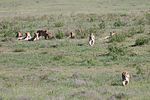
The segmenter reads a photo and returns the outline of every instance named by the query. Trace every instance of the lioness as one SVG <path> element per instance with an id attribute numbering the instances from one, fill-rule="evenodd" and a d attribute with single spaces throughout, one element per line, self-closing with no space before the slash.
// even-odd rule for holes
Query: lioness
<path id="1" fill-rule="evenodd" d="M 32 38 L 30 32 L 26 32 L 28 33 L 25 33 L 25 37 L 24 40 L 28 40 L 27 41 L 31 39 Z"/>
<path id="2" fill-rule="evenodd" d="M 122 72 L 122 82 L 123 86 L 128 85 L 129 84 L 130 76 L 128 72 L 127 71 L 123 71 L 125 72 Z"/>
<path id="3" fill-rule="evenodd" d="M 70 32 L 69 37 L 69 38 L 74 39 L 75 37 L 75 33 L 74 32 Z"/>
<path id="4" fill-rule="evenodd" d="M 23 38 L 23 34 L 21 32 L 17 32 L 16 38 L 19 40 L 22 40 Z"/>
<path id="5" fill-rule="evenodd" d="M 49 39 L 53 37 L 53 36 L 54 35 L 46 30 L 38 30 L 36 33 L 40 34 L 38 35 L 39 37 L 44 36 L 45 39 Z"/>
<path id="6" fill-rule="evenodd" d="M 90 32 L 89 39 L 89 45 L 92 46 L 94 45 L 95 41 L 95 37 L 92 32 L 91 34 Z"/>

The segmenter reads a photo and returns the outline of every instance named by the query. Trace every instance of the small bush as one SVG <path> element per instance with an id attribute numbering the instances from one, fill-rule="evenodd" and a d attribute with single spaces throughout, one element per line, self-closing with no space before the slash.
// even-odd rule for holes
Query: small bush
<path id="1" fill-rule="evenodd" d="M 113 26 L 114 24 L 114 27 L 118 27 L 125 26 L 127 24 L 119 19 L 118 19 L 114 22 Z"/>
<path id="2" fill-rule="evenodd" d="M 101 29 L 105 29 L 105 25 L 106 26 L 104 21 L 101 21 L 99 25 L 100 30 Z"/>
<path id="3" fill-rule="evenodd" d="M 62 31 L 59 30 L 56 35 L 56 38 L 61 39 L 63 39 L 65 35 Z"/>
<path id="4" fill-rule="evenodd" d="M 4 42 L 13 41 L 13 39 L 9 37 L 6 37 L 0 41 Z"/>
<path id="5" fill-rule="evenodd" d="M 25 52 L 25 50 L 23 49 L 16 49 L 12 52 Z"/>
<path id="6" fill-rule="evenodd" d="M 144 37 L 140 37 L 142 38 L 138 38 L 135 42 L 135 46 L 140 46 L 145 44 L 149 44 L 148 43 L 150 40 L 150 38 Z"/>
<path id="7" fill-rule="evenodd" d="M 108 49 L 108 56 L 111 56 L 112 58 L 112 60 L 116 60 L 121 56 L 125 56 L 127 53 L 127 48 L 125 47 L 113 45 L 109 45 L 107 49 Z"/>
<path id="8" fill-rule="evenodd" d="M 54 23 L 54 26 L 57 27 L 63 27 L 64 25 L 64 23 L 62 22 L 58 22 Z"/>
<path id="9" fill-rule="evenodd" d="M 111 96 L 109 100 L 125 100 L 123 99 L 128 100 L 128 95 L 124 93 L 117 93 L 119 94 L 115 94 Z"/>
<path id="10" fill-rule="evenodd" d="M 127 32 L 126 36 L 131 37 L 136 34 L 138 34 L 143 33 L 145 29 L 144 28 L 143 26 L 138 26 L 140 27 L 134 27 L 128 30 L 128 34 Z"/>
<path id="11" fill-rule="evenodd" d="M 86 38 L 88 34 L 87 30 L 80 28 L 82 29 L 76 29 L 75 31 L 77 35 L 77 38 Z M 92 30 L 91 29 L 91 31 L 92 31 Z"/>
<path id="12" fill-rule="evenodd" d="M 111 37 L 109 42 L 123 42 L 124 41 L 126 37 L 125 34 L 117 34 Z"/>
<path id="13" fill-rule="evenodd" d="M 88 28 L 86 33 L 88 34 L 92 33 L 96 33 L 97 31 L 97 27 L 96 26 L 92 26 L 94 27 L 90 27 L 89 30 Z"/>
<path id="14" fill-rule="evenodd" d="M 63 59 L 63 56 L 61 55 L 57 55 L 53 57 L 54 62 L 55 61 L 59 61 Z"/>
<path id="15" fill-rule="evenodd" d="M 137 21 L 137 25 L 145 25 L 145 21 L 144 18 L 139 19 Z"/>
<path id="16" fill-rule="evenodd" d="M 146 13 L 148 14 L 145 14 L 146 20 L 146 22 L 149 26 L 150 24 L 150 13 Z"/>

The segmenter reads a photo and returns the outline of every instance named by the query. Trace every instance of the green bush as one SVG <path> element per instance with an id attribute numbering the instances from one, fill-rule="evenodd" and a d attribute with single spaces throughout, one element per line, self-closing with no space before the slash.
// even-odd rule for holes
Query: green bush
<path id="1" fill-rule="evenodd" d="M 105 29 L 105 25 L 106 26 L 104 21 L 101 21 L 99 25 L 100 30 L 101 29 Z"/>
<path id="2" fill-rule="evenodd" d="M 141 38 L 136 39 L 135 44 L 135 46 L 140 46 L 145 44 L 149 44 L 148 43 L 150 40 L 150 38 L 145 37 L 141 37 Z"/>
<path id="3" fill-rule="evenodd" d="M 86 30 L 81 28 L 82 29 L 76 29 L 75 32 L 77 34 L 77 38 L 80 38 L 78 39 L 82 38 L 86 38 L 88 34 L 88 31 L 90 31 L 90 30 Z M 92 28 L 91 30 L 92 31 Z"/>
<path id="4" fill-rule="evenodd" d="M 54 23 L 54 26 L 57 27 L 63 27 L 64 25 L 64 23 L 62 22 L 58 22 Z"/>
<path id="5" fill-rule="evenodd" d="M 136 34 L 144 33 L 144 29 L 145 30 L 143 26 L 139 26 L 137 27 L 133 27 L 129 29 L 127 34 L 125 34 L 129 37 L 131 37 Z"/>
<path id="6" fill-rule="evenodd" d="M 146 13 L 148 14 L 145 14 L 146 20 L 146 22 L 149 26 L 150 24 L 150 13 Z"/>
<path id="7" fill-rule="evenodd" d="M 126 47 L 118 46 L 111 44 L 113 45 L 109 45 L 108 48 L 108 50 L 110 55 L 113 54 L 115 54 L 123 56 L 125 55 L 127 50 L 126 51 Z"/>
<path id="8" fill-rule="evenodd" d="M 25 50 L 23 49 L 16 49 L 12 52 L 25 52 Z"/>
<path id="9" fill-rule="evenodd" d="M 119 19 L 118 19 L 114 22 L 113 26 L 114 24 L 114 27 L 118 27 L 125 26 L 127 24 Z"/>
<path id="10" fill-rule="evenodd" d="M 112 60 L 116 60 L 121 56 L 125 56 L 127 53 L 127 48 L 122 46 L 117 46 L 113 44 L 112 44 L 110 45 L 109 45 L 107 49 L 108 49 L 108 55 L 112 57 Z"/>
<path id="11" fill-rule="evenodd" d="M 59 39 L 63 39 L 65 35 L 62 31 L 58 30 L 57 35 L 56 33 L 56 38 Z"/>
<path id="12" fill-rule="evenodd" d="M 123 42 L 124 41 L 126 37 L 125 34 L 117 34 L 111 37 L 109 42 Z"/>

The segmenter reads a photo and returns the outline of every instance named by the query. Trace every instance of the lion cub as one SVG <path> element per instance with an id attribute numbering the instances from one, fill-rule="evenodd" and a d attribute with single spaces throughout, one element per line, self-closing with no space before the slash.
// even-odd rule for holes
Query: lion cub
<path id="1" fill-rule="evenodd" d="M 89 45 L 92 46 L 94 45 L 95 41 L 95 37 L 93 33 L 92 32 L 89 36 Z"/>
<path id="2" fill-rule="evenodd" d="M 130 76 L 128 72 L 127 71 L 123 71 L 125 72 L 122 72 L 122 82 L 123 86 L 128 85 L 129 84 Z"/>

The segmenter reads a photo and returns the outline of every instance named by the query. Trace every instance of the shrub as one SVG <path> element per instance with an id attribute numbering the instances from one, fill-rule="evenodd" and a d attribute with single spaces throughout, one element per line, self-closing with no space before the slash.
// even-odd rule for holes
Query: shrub
<path id="1" fill-rule="evenodd" d="M 64 25 L 64 23 L 62 22 L 58 22 L 54 23 L 54 26 L 57 27 L 63 27 Z"/>
<path id="2" fill-rule="evenodd" d="M 87 37 L 88 34 L 87 30 L 80 28 L 81 29 L 76 29 L 75 32 L 77 34 L 77 38 L 83 38 Z"/>
<path id="3" fill-rule="evenodd" d="M 119 19 L 117 19 L 114 23 L 113 25 L 116 27 L 126 26 L 125 25 L 127 24 Z"/>
<path id="4" fill-rule="evenodd" d="M 86 33 L 88 34 L 92 33 L 96 33 L 97 31 L 97 27 L 96 26 L 92 26 L 94 27 L 90 27 L 89 30 L 88 28 Z"/>
<path id="5" fill-rule="evenodd" d="M 16 49 L 12 52 L 25 52 L 25 50 L 23 49 Z"/>
<path id="6" fill-rule="evenodd" d="M 6 37 L 0 41 L 4 42 L 13 41 L 13 39 L 9 37 Z"/>
<path id="7" fill-rule="evenodd" d="M 57 55 L 52 58 L 54 61 L 59 61 L 63 59 L 63 55 Z"/>
<path id="8" fill-rule="evenodd" d="M 148 44 L 148 43 L 150 39 L 150 38 L 145 37 L 141 37 L 141 38 L 136 39 L 135 44 L 135 46 L 140 46 L 141 45 Z"/>
<path id="9" fill-rule="evenodd" d="M 138 26 L 140 27 L 133 27 L 130 29 L 129 29 L 127 34 L 125 34 L 129 37 L 132 37 L 133 35 L 143 33 L 144 31 L 144 27 L 142 26 Z"/>
<path id="10" fill-rule="evenodd" d="M 150 13 L 146 13 L 148 14 L 145 14 L 147 24 L 150 25 Z"/>
<path id="11" fill-rule="evenodd" d="M 126 47 L 118 46 L 114 45 L 110 45 L 109 44 L 108 49 L 110 55 L 115 54 L 123 56 L 126 54 Z"/>
<path id="12" fill-rule="evenodd" d="M 101 21 L 99 25 L 100 30 L 101 29 L 105 29 L 105 25 L 106 26 L 104 21 Z"/>
<path id="13" fill-rule="evenodd" d="M 64 38 L 65 35 L 64 34 L 62 31 L 58 30 L 57 35 L 56 33 L 56 38 L 60 39 Z"/>
<path id="14" fill-rule="evenodd" d="M 139 19 L 137 21 L 137 25 L 145 25 L 145 21 L 144 18 Z"/>
<path id="15" fill-rule="evenodd" d="M 111 44 L 113 45 L 109 45 L 107 49 L 108 49 L 108 55 L 112 57 L 112 60 L 116 60 L 121 56 L 123 56 L 127 54 L 127 48 L 125 47 L 119 46 L 121 47 Z"/>
<path id="16" fill-rule="evenodd" d="M 111 37 L 109 42 L 123 42 L 124 41 L 126 37 L 125 34 L 117 34 Z"/>

